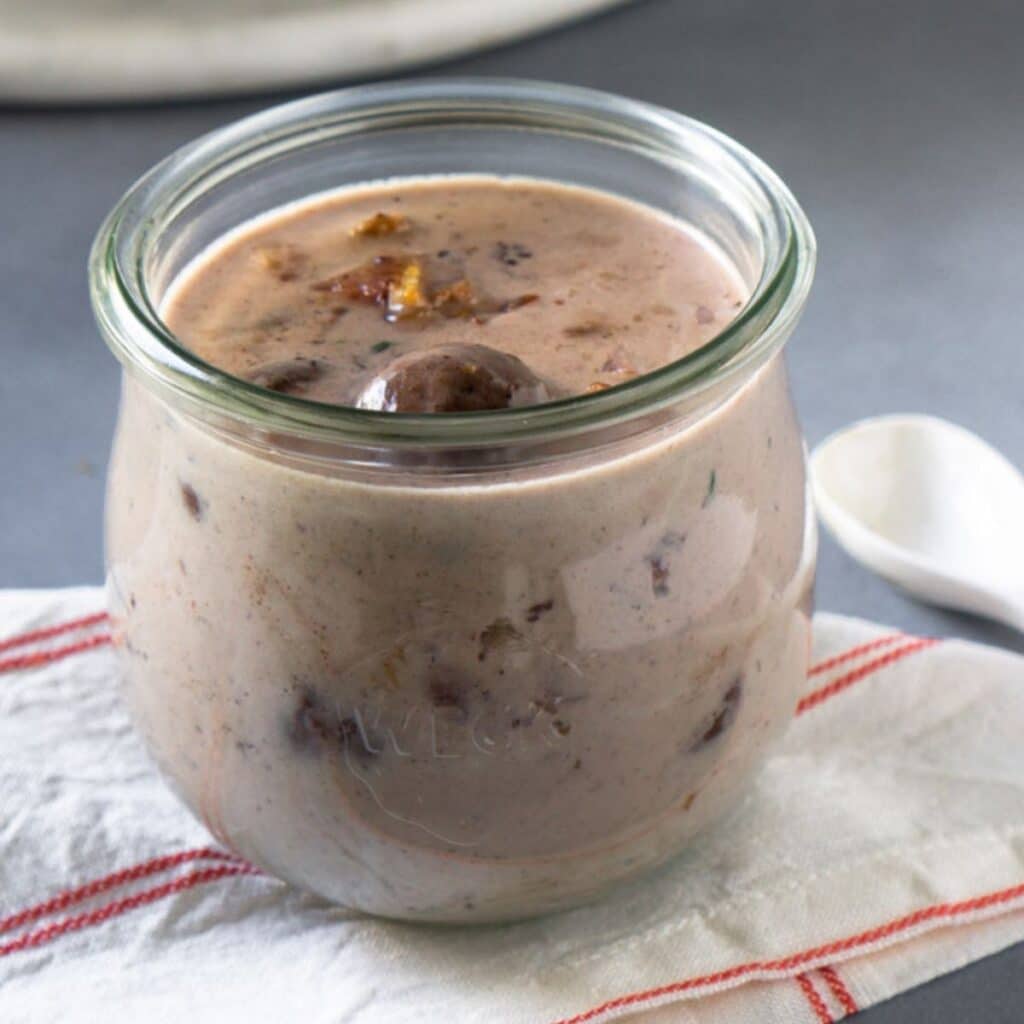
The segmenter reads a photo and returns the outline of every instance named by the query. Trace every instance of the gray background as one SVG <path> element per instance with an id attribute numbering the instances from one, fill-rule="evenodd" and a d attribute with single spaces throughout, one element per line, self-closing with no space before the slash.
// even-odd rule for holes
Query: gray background
<path id="1" fill-rule="evenodd" d="M 1024 9 L 1011 2 L 724 0 L 648 0 L 548 35 L 426 71 L 530 76 L 593 86 L 668 105 L 719 126 L 767 159 L 793 188 L 816 228 L 820 246 L 819 278 L 806 317 L 789 349 L 794 386 L 810 444 L 856 418 L 889 411 L 932 411 L 969 426 L 1024 466 L 1024 333 L 1019 305 L 1024 271 Z M 84 267 L 90 240 L 101 218 L 135 176 L 190 137 L 279 99 L 266 96 L 216 102 L 114 109 L 0 109 L 0 586 L 48 586 L 101 580 L 101 511 L 104 470 L 117 402 L 118 368 L 95 334 L 88 306 Z M 1024 947 L 1018 947 L 862 1014 L 865 1024 L 1023 1020 Z M 823 536 L 818 607 L 881 620 L 912 631 L 973 637 L 1024 650 L 1024 638 L 1007 630 L 917 606 L 854 564 Z"/>

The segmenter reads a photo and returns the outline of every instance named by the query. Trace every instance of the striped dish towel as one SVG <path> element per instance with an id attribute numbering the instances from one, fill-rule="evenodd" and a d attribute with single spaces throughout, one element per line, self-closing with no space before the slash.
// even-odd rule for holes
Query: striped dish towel
<path id="1" fill-rule="evenodd" d="M 41 1021 L 260 1022 L 405 1022 L 589 1024 L 623 1017 L 642 1022 L 802 1022 L 827 1024 L 1024 937 L 1024 658 L 975 645 L 914 638 L 857 621 L 821 614 L 816 621 L 816 661 L 791 728 L 738 814 L 665 870 L 618 889 L 600 905 L 504 928 L 432 929 L 374 920 L 324 904 L 267 877 L 212 843 L 158 780 L 121 710 L 100 590 L 0 592 L 0 1017 L 5 1024 Z"/>

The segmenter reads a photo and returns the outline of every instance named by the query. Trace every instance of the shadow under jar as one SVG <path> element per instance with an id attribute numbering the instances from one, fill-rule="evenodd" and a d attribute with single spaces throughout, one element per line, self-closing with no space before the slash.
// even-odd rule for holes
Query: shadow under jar
<path id="1" fill-rule="evenodd" d="M 123 396 L 107 492 L 108 587 L 128 705 L 152 755 L 182 798 L 223 844 L 275 875 L 348 906 L 384 916 L 431 921 L 499 921 L 580 904 L 614 882 L 662 862 L 729 810 L 791 716 L 808 657 L 815 537 L 806 497 L 804 453 L 780 351 L 807 300 L 815 249 L 807 221 L 784 185 L 757 158 L 713 130 L 671 112 L 599 93 L 539 83 L 434 79 L 340 91 L 286 105 L 215 132 L 173 155 L 130 190 L 100 231 L 91 262 L 93 303 L 102 332 L 124 367 Z M 331 189 L 382 179 L 440 174 L 518 175 L 593 187 L 643 202 L 695 228 L 732 263 L 751 295 L 737 318 L 712 341 L 684 358 L 618 387 L 525 409 L 425 416 L 334 407 L 260 389 L 206 365 L 174 338 L 158 315 L 163 296 L 186 264 L 227 232 L 276 207 Z"/>

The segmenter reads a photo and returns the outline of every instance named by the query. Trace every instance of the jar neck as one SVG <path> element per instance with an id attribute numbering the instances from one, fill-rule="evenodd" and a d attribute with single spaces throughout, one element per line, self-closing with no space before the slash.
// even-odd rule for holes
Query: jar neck
<path id="1" fill-rule="evenodd" d="M 640 416 L 595 422 L 572 434 L 564 432 L 505 441 L 440 446 L 393 441 L 376 443 L 257 425 L 251 419 L 224 412 L 220 407 L 184 392 L 169 391 L 160 383 L 126 367 L 126 386 L 132 388 L 138 400 L 163 402 L 171 415 L 183 418 L 193 427 L 256 458 L 285 463 L 301 470 L 333 474 L 342 466 L 348 476 L 364 473 L 375 481 L 390 473 L 398 477 L 460 478 L 504 476 L 522 470 L 534 475 L 547 471 L 558 472 L 592 459 L 610 460 L 658 443 L 663 439 L 700 427 L 756 384 L 760 376 L 771 371 L 771 364 L 781 357 L 780 346 L 765 352 L 758 366 L 747 365 L 743 374 L 720 378 L 706 388 Z"/>
<path id="2" fill-rule="evenodd" d="M 665 110 L 592 91 L 531 82 L 431 79 L 344 90 L 285 105 L 219 130 L 176 153 L 133 187 L 110 216 L 97 237 L 90 266 L 94 310 L 108 344 L 137 381 L 192 416 L 247 444 L 376 466 L 486 468 L 535 462 L 616 444 L 707 414 L 755 373 L 784 343 L 805 303 L 813 271 L 814 243 L 806 218 L 782 183 L 757 158 L 710 128 Z M 228 231 L 262 213 L 318 191 L 329 180 L 334 187 L 381 178 L 455 171 L 548 177 L 624 194 L 693 224 L 722 249 L 748 283 L 752 297 L 733 322 L 702 348 L 661 369 L 605 391 L 523 409 L 446 416 L 402 415 L 328 406 L 271 392 L 229 376 L 196 357 L 169 332 L 157 312 L 163 294 L 182 266 Z"/>

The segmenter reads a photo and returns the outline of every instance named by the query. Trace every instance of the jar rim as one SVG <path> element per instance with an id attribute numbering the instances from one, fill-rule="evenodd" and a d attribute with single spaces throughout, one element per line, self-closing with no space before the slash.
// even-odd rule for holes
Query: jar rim
<path id="1" fill-rule="evenodd" d="M 723 380 L 757 366 L 785 340 L 805 305 L 813 276 L 816 248 L 811 225 L 790 191 L 765 163 L 726 135 L 698 121 L 662 107 L 587 88 L 510 78 L 438 77 L 343 88 L 283 104 L 218 128 L 172 153 L 130 188 L 99 228 L 88 263 L 93 311 L 107 343 L 123 365 L 139 368 L 171 390 L 254 426 L 296 435 L 361 444 L 466 448 L 572 435 L 639 417 L 720 384 Z M 734 177 L 763 207 L 757 218 L 766 252 L 760 279 L 740 314 L 701 347 L 648 373 L 604 390 L 521 408 L 439 415 L 383 412 L 329 404 L 267 390 L 222 371 L 187 349 L 162 322 L 145 281 L 146 253 L 159 235 L 161 218 L 254 163 L 333 135 L 362 130 L 369 120 L 389 117 L 420 125 L 424 116 L 445 124 L 491 124 L 534 128 L 553 116 L 600 142 L 632 145 L 666 162 L 681 157 L 683 140 Z"/>

